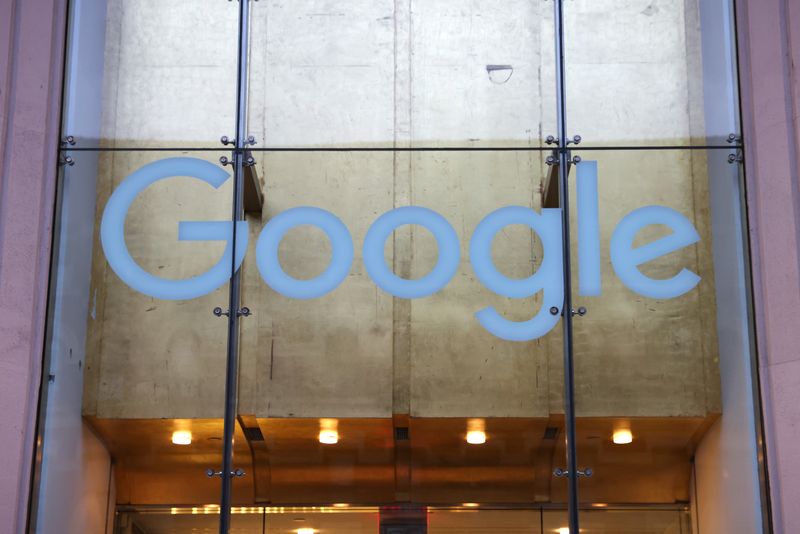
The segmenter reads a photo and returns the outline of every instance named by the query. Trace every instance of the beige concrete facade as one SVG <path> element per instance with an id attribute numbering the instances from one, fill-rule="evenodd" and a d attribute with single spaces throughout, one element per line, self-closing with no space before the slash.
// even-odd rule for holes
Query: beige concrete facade
<path id="1" fill-rule="evenodd" d="M 244 273 L 243 301 L 255 314 L 242 322 L 240 411 L 260 417 L 389 417 L 396 412 L 421 417 L 544 417 L 562 412 L 561 328 L 534 342 L 518 343 L 499 340 L 481 328 L 472 314 L 489 304 L 511 319 L 526 320 L 539 308 L 539 298 L 512 300 L 495 296 L 477 281 L 468 262 L 468 241 L 477 223 L 492 210 L 512 204 L 541 209 L 547 152 L 346 152 L 255 154 L 266 200 L 261 217 L 248 217 L 251 233 Z M 541 138 L 554 130 L 552 11 L 545 3 L 517 1 L 501 10 L 482 4 L 382 1 L 297 7 L 274 1 L 254 6 L 250 111 L 251 130 L 263 146 L 542 146 Z M 581 416 L 706 416 L 720 412 L 707 168 L 703 151 L 575 152 L 599 162 L 603 296 L 578 300 L 590 313 L 575 322 L 577 410 Z M 157 301 L 127 288 L 110 269 L 95 241 L 84 412 L 98 418 L 206 418 L 222 416 L 226 325 L 210 311 L 226 302 L 227 286 L 192 302 Z M 231 132 L 231 67 L 235 41 L 219 34 L 236 29 L 230 14 L 163 2 L 111 3 L 105 70 L 104 142 L 111 146 L 215 146 L 212 132 Z M 652 11 L 574 5 L 567 23 L 574 133 L 583 135 L 585 144 L 676 144 L 690 142 L 702 129 L 702 102 L 698 100 L 697 14 L 678 1 Z M 268 288 L 255 268 L 254 245 L 263 224 L 279 212 L 302 204 L 333 211 L 349 227 L 357 253 L 348 279 L 333 293 L 312 301 L 291 301 Z M 436 296 L 410 301 L 394 298 L 378 289 L 365 272 L 359 250 L 367 229 L 378 215 L 405 204 L 431 207 L 446 217 L 459 235 L 463 260 L 453 281 Z M 230 212 L 230 183 L 216 191 L 181 178 L 150 187 L 135 203 L 127 219 L 126 240 L 134 258 L 152 273 L 180 279 L 203 271 L 219 259 L 222 244 L 177 243 L 178 220 L 224 220 Z M 610 265 L 607 246 L 616 223 L 629 211 L 651 203 L 673 207 L 693 221 L 703 240 L 644 268 L 652 277 L 669 277 L 685 266 L 703 277 L 699 288 L 677 299 L 655 302 L 624 288 Z M 401 277 L 419 278 L 433 266 L 437 253 L 434 240 L 424 229 L 403 227 L 386 246 L 387 261 Z M 324 235 L 316 229 L 294 229 L 281 244 L 281 263 L 294 277 L 311 277 L 325 269 L 330 252 Z M 500 270 L 512 277 L 527 277 L 541 261 L 541 246 L 530 232 L 512 226 L 495 240 L 493 255 Z M 224 152 L 179 153 L 120 153 L 102 154 L 98 182 L 98 222 L 109 193 L 125 176 L 147 162 L 172 155 L 187 155 L 215 162 Z M 205 31 L 190 36 L 171 30 L 172 21 L 193 16 Z M 598 24 L 596 17 L 605 12 L 627 13 L 628 19 Z M 487 65 L 511 65 L 510 78 L 487 71 Z M 153 78 L 161 89 L 175 79 L 175 92 L 148 90 Z M 194 77 L 190 94 L 179 89 L 188 71 Z M 592 36 L 593 25 L 621 33 Z M 627 116 L 652 117 L 631 128 Z"/>

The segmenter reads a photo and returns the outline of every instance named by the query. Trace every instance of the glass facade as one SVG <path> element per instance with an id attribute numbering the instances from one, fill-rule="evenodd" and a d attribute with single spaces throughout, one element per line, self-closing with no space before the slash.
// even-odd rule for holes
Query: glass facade
<path id="1" fill-rule="evenodd" d="M 608 1 L 586 0 L 354 0 L 340 3 L 321 0 L 73 0 L 70 7 L 59 185 L 45 372 L 30 531 L 130 534 L 190 533 L 407 534 L 534 532 L 716 533 L 719 511 L 734 515 L 742 533 L 769 532 L 751 322 L 732 2 L 728 0 Z"/>

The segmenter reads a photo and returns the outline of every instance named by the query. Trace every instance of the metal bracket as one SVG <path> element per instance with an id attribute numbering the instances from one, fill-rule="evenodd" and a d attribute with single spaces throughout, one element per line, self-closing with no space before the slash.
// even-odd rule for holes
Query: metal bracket
<path id="1" fill-rule="evenodd" d="M 225 316 L 230 317 L 230 310 L 223 311 L 222 307 L 214 307 L 212 314 L 218 317 Z M 244 316 L 246 317 L 252 314 L 251 310 L 247 307 L 243 307 L 237 311 L 237 316 Z"/>
<path id="2" fill-rule="evenodd" d="M 576 164 L 581 163 L 582 159 L 579 155 L 572 156 L 570 150 L 566 150 L 568 156 L 567 163 Z M 556 164 L 558 161 L 557 152 L 555 149 L 552 154 L 545 159 L 545 163 L 549 166 Z"/>
<path id="3" fill-rule="evenodd" d="M 738 146 L 735 153 L 729 155 L 727 160 L 730 164 L 741 163 L 744 161 L 744 155 L 743 151 L 741 147 L 742 137 L 734 133 L 730 133 L 726 139 L 727 143 L 739 145 Z"/>
<path id="4" fill-rule="evenodd" d="M 226 156 L 222 156 L 218 159 L 223 166 L 233 165 L 235 160 L 230 159 Z M 242 164 L 246 167 L 254 166 L 256 163 L 255 159 L 251 156 L 247 156 Z"/>
<path id="5" fill-rule="evenodd" d="M 571 310 L 571 315 L 574 316 L 576 315 L 581 316 L 585 316 L 588 312 L 587 308 L 582 306 L 578 308 Z M 558 307 L 554 306 L 549 309 L 551 315 L 562 315 L 561 311 Z"/>
<path id="6" fill-rule="evenodd" d="M 742 150 L 737 148 L 736 153 L 729 154 L 727 160 L 729 164 L 742 163 L 744 160 L 744 155 Z"/>
<path id="7" fill-rule="evenodd" d="M 59 165 L 66 166 L 72 166 L 75 164 L 75 160 L 69 155 L 64 155 L 59 158 Z"/>
<path id="8" fill-rule="evenodd" d="M 61 144 L 63 146 L 74 146 L 76 143 L 76 139 L 75 137 L 71 135 L 67 135 L 62 139 Z"/>
<path id="9" fill-rule="evenodd" d="M 220 138 L 220 142 L 224 145 L 235 145 L 236 141 L 235 139 L 230 139 L 228 136 L 224 135 Z"/>
<path id="10" fill-rule="evenodd" d="M 217 471 L 209 467 L 206 471 L 206 475 L 208 478 L 212 478 L 216 476 L 218 477 L 222 477 L 224 471 Z M 230 475 L 232 477 L 242 477 L 246 475 L 246 473 L 243 469 L 237 468 L 236 470 L 231 472 Z"/>
<path id="11" fill-rule="evenodd" d="M 569 475 L 569 471 L 560 468 L 556 468 L 553 472 L 554 476 L 559 477 L 566 477 Z M 583 470 L 577 470 L 578 476 L 589 477 L 593 475 L 593 468 L 586 468 Z"/>
<path id="12" fill-rule="evenodd" d="M 548 135 L 545 140 L 545 144 L 550 145 L 559 145 L 559 138 L 552 135 Z M 566 145 L 574 144 L 576 145 L 580 144 L 582 140 L 582 136 L 578 135 L 574 135 L 571 139 L 567 139 Z"/>

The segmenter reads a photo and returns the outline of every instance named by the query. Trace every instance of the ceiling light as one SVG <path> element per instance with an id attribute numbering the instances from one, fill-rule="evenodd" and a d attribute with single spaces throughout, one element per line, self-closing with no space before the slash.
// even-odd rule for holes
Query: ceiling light
<path id="1" fill-rule="evenodd" d="M 556 530 L 558 531 L 555 531 L 559 534 L 569 534 L 570 532 L 570 531 L 569 527 L 562 527 Z"/>
<path id="2" fill-rule="evenodd" d="M 337 444 L 339 439 L 338 432 L 329 430 L 319 432 L 319 442 L 323 444 Z"/>
<path id="3" fill-rule="evenodd" d="M 301 528 L 296 530 L 295 529 L 296 534 L 314 534 L 318 532 L 318 531 L 312 528 Z"/>
<path id="4" fill-rule="evenodd" d="M 485 431 L 485 421 L 482 419 L 469 419 L 467 422 L 467 430 L 466 441 L 470 444 L 484 444 L 487 439 Z"/>
<path id="5" fill-rule="evenodd" d="M 190 445 L 192 442 L 192 433 L 189 431 L 175 431 L 172 435 L 172 443 L 178 445 Z"/>
<path id="6" fill-rule="evenodd" d="M 323 444 L 335 444 L 339 442 L 338 425 L 338 421 L 335 419 L 321 419 L 320 423 L 319 442 Z"/>
<path id="7" fill-rule="evenodd" d="M 479 507 L 479 503 L 475 503 L 469 502 L 471 503 L 462 503 L 463 508 L 464 507 L 471 508 Z"/>
<path id="8" fill-rule="evenodd" d="M 470 444 L 484 444 L 486 441 L 486 436 L 485 432 L 479 431 L 471 431 L 467 433 L 466 441 Z"/>
<path id="9" fill-rule="evenodd" d="M 613 443 L 618 444 L 628 444 L 633 441 L 633 437 L 632 432 L 628 429 L 619 429 L 614 431 L 612 437 Z"/>
<path id="10" fill-rule="evenodd" d="M 334 502 L 333 507 L 338 508 L 348 508 L 350 505 L 347 503 L 335 503 Z"/>

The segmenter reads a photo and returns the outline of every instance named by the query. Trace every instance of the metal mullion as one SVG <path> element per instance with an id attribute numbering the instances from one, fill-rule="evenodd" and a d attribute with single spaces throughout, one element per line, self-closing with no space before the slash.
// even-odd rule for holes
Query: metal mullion
<path id="1" fill-rule="evenodd" d="M 565 421 L 565 437 L 568 484 L 568 512 L 570 533 L 579 533 L 578 473 L 576 454 L 576 426 L 575 422 L 572 315 L 572 297 L 570 243 L 568 170 L 569 156 L 567 135 L 564 45 L 563 0 L 555 0 L 554 4 L 556 87 L 557 111 L 558 159 L 559 167 L 558 171 L 562 226 L 562 257 L 564 300 L 562 311 L 563 331 L 564 393 Z"/>
<path id="2" fill-rule="evenodd" d="M 249 6 L 250 0 L 240 0 L 239 5 L 237 68 L 236 134 L 233 155 L 234 180 L 233 187 L 231 276 L 229 286 L 228 331 L 226 365 L 225 407 L 224 420 L 222 480 L 219 534 L 228 534 L 230 527 L 231 517 L 233 466 L 233 452 L 238 400 L 239 313 L 240 305 L 241 272 L 237 268 L 236 262 L 237 252 L 237 222 L 244 220 L 243 197 L 244 162 L 247 139 L 247 87 L 250 13 Z"/>

